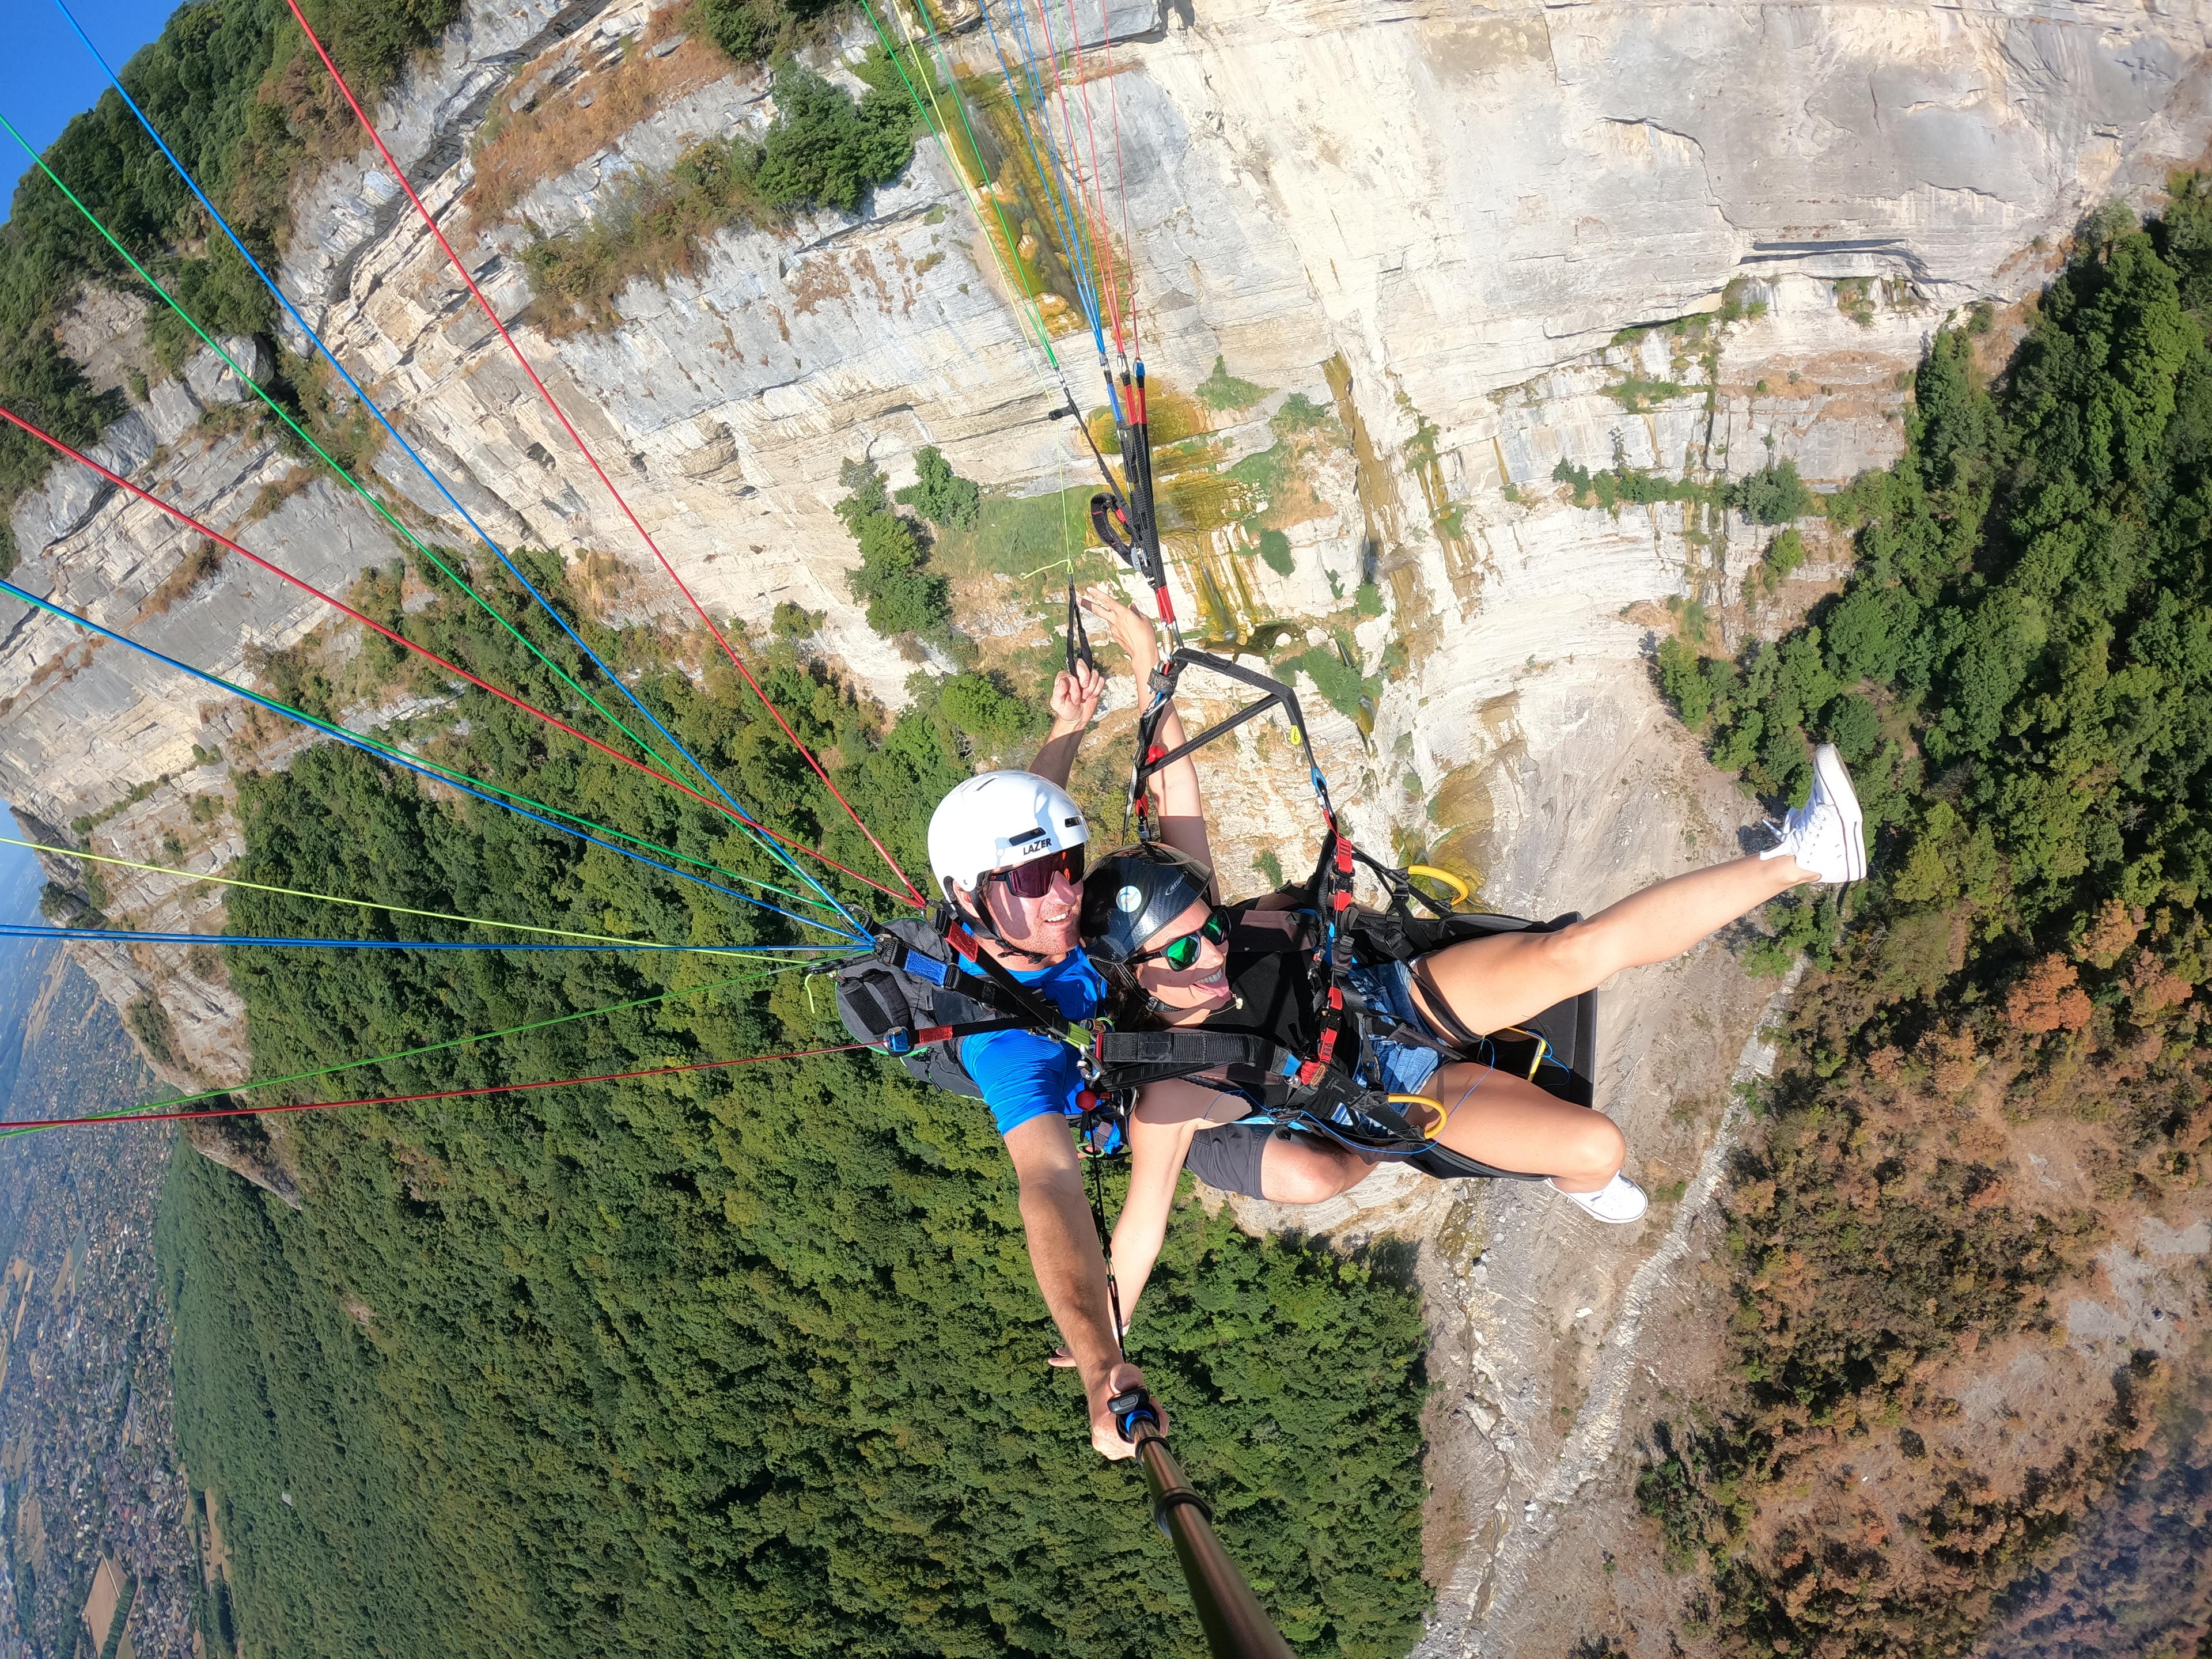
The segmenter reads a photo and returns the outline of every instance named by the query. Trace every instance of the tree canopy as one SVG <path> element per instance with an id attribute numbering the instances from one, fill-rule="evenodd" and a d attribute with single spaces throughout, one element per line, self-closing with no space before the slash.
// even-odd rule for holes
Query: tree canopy
<path id="1" fill-rule="evenodd" d="M 1905 457 L 1828 503 L 1858 543 L 1851 580 L 1784 638 L 1714 661 L 1670 639 L 1658 653 L 1661 685 L 1716 759 L 1764 797 L 1802 800 L 1811 741 L 1832 740 L 1853 767 L 1875 853 L 1847 926 L 1832 895 L 1778 905 L 1778 936 L 1753 956 L 1774 969 L 1806 951 L 1814 964 L 1791 1005 L 1778 1070 L 1728 1205 L 1736 1386 L 1710 1419 L 1662 1433 L 1641 1488 L 1675 1565 L 1705 1575 L 1692 1598 L 1723 1653 L 1875 1656 L 1965 1650 L 2003 1609 L 2039 1593 L 2071 1528 L 2127 1469 L 2156 1429 L 2168 1370 L 2147 1352 L 2114 1380 L 2109 1414 L 2049 1446 L 2027 1425 L 2014 1440 L 2020 1480 L 1994 1480 L 1952 1426 L 1946 1362 L 2015 1335 L 2063 1347 L 2063 1321 L 2046 1293 L 2087 1265 L 2121 1220 L 2203 1182 L 2212 1124 L 2212 1060 L 2196 993 L 2209 975 L 2203 902 L 2212 869 L 2212 200 L 2186 179 L 2158 222 L 2105 214 L 2040 301 L 2009 365 L 1984 356 L 1988 315 L 1936 334 L 1917 374 Z M 1891 1520 L 1835 1472 L 1849 1460 L 1887 1468 L 1919 1498 Z M 2036 1145 L 2063 1148 L 2069 1181 L 2025 1182 Z M 2179 1583 L 2127 1593 L 2180 1610 L 2202 1591 Z"/>
<path id="2" fill-rule="evenodd" d="M 248 1650 L 278 1654 L 1158 1654 L 1198 1643 L 1182 1583 L 1131 1471 L 1096 1459 L 1073 1379 L 1043 1365 L 1055 1341 L 1025 1259 L 1011 1165 L 985 1112 L 864 1051 L 511 1097 L 290 1118 L 274 1131 L 306 1196 L 299 1212 L 189 1152 L 173 1164 L 160 1246 L 177 1322 L 178 1433 L 194 1481 L 217 1492 Z M 1134 1340 L 1228 1542 L 1302 1651 L 1380 1657 L 1409 1647 L 1429 1599 L 1420 1576 L 1422 1318 L 1402 1261 L 1252 1238 L 1187 1207 Z M 228 946 L 263 1075 L 672 994 L 647 1006 L 321 1080 L 325 1099 L 661 1066 L 847 1042 L 824 992 L 797 975 L 704 989 L 759 965 L 688 956 L 305 953 Z M 797 942 L 792 925 L 325 744 L 240 785 L 247 878 L 434 908 L 712 944 Z M 900 860 L 918 868 L 928 811 L 968 768 L 961 728 L 997 692 L 962 676 L 887 726 L 785 640 L 745 647 L 765 687 Z M 641 635 L 590 635 L 747 807 L 856 869 L 881 867 L 761 708 L 721 669 L 695 684 Z M 728 822 L 471 691 L 453 702 L 431 746 L 676 849 L 805 890 L 734 837 Z M 556 681 L 477 615 L 442 603 L 404 617 L 410 635 L 565 712 Z M 390 920 L 241 890 L 232 930 L 390 933 Z M 557 563 L 532 555 L 532 571 L 567 606 Z"/>

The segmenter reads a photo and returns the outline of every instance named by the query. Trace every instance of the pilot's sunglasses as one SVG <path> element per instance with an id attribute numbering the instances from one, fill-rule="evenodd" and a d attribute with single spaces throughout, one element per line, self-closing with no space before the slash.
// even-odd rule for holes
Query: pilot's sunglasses
<path id="1" fill-rule="evenodd" d="M 1050 892 L 1055 875 L 1065 873 L 1071 884 L 1080 884 L 1085 866 L 1085 848 L 1080 845 L 1007 869 L 989 872 L 984 879 L 1003 881 L 1012 894 L 1018 897 L 1031 900 L 1042 898 Z"/>
<path id="2" fill-rule="evenodd" d="M 1221 914 L 1214 912 L 1194 931 L 1180 936 L 1155 949 L 1138 953 L 1129 958 L 1130 965 L 1154 959 L 1164 960 L 1171 969 L 1187 969 L 1198 960 L 1202 940 L 1219 944 L 1224 940 L 1229 928 Z"/>

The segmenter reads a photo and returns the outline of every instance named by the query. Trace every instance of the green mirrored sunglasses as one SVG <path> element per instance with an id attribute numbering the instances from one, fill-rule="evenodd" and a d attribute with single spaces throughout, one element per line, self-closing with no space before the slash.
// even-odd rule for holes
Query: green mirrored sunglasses
<path id="1" fill-rule="evenodd" d="M 1170 940 L 1164 945 L 1135 954 L 1129 958 L 1130 967 L 1153 959 L 1164 960 L 1170 968 L 1179 970 L 1193 966 L 1200 954 L 1201 940 L 1219 944 L 1224 941 L 1229 927 L 1219 912 L 1213 912 L 1198 928 Z"/>

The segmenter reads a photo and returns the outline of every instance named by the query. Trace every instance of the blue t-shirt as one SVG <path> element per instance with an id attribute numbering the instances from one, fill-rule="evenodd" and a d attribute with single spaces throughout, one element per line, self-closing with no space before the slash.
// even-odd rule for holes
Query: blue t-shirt
<path id="1" fill-rule="evenodd" d="M 1030 1119 L 1050 1113 L 1079 1115 L 1077 1097 L 1084 1085 L 1075 1049 L 1068 1043 L 1026 1030 L 1004 1030 L 966 1037 L 959 1044 L 959 1060 L 982 1095 L 1002 1135 Z M 1097 1015 L 1107 991 L 1103 977 L 1084 953 L 1079 951 L 1039 970 L 1009 970 L 1016 981 L 1037 989 L 1071 1021 L 1090 1019 Z M 962 958 L 969 971 L 978 971 L 975 963 Z"/>

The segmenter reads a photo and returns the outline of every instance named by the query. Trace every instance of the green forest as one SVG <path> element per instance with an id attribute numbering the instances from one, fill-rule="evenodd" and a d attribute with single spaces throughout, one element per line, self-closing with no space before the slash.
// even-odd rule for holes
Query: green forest
<path id="1" fill-rule="evenodd" d="M 1905 457 L 1822 504 L 1857 543 L 1851 580 L 1788 636 L 1723 660 L 1667 640 L 1656 663 L 1664 691 L 1717 761 L 1762 797 L 1802 799 L 1811 741 L 1832 740 L 1852 764 L 1873 837 L 1874 872 L 1843 915 L 1832 897 L 1778 908 L 1778 933 L 1753 957 L 1773 967 L 1808 951 L 1814 966 L 1791 1004 L 1782 1063 L 1728 1202 L 1737 1386 L 1717 1416 L 1672 1424 L 1641 1487 L 1677 1568 L 1698 1576 L 1692 1613 L 1732 1653 L 1863 1656 L 1958 1651 L 2035 1574 L 2154 1431 L 2169 1378 L 2154 1361 L 2119 1379 L 2112 1420 L 2030 1473 L 2021 1495 L 2004 1498 L 1953 1453 L 1932 1368 L 1954 1352 L 2054 1328 L 2044 1291 L 2103 1245 L 2113 1220 L 2203 1182 L 2212 1102 L 2197 989 L 2208 975 L 2203 903 L 2212 874 L 2212 196 L 2189 177 L 2147 228 L 2122 209 L 2099 215 L 2038 302 L 2008 362 L 1991 357 L 1986 316 L 1936 335 L 1916 377 Z M 1895 1447 L 1936 1497 L 1887 1547 L 1846 1503 L 1773 1517 L 1837 1458 Z M 2091 1204 L 2008 1180 L 2012 1135 L 2055 1125 L 2095 1188 Z"/>
<path id="2" fill-rule="evenodd" d="M 1073 1380 L 1043 1364 L 1055 1341 L 1026 1265 L 1010 1165 L 985 1113 L 864 1052 L 486 1100 L 291 1118 L 275 1131 L 307 1198 L 299 1213 L 195 1154 L 175 1159 L 159 1244 L 177 1322 L 178 1432 L 193 1480 L 220 1495 L 247 1654 L 1158 1654 L 1196 1643 L 1186 1595 L 1132 1468 L 1097 1460 Z M 1403 1261 L 1252 1240 L 1190 1208 L 1134 1348 L 1175 1416 L 1178 1449 L 1215 1503 L 1224 1534 L 1302 1651 L 1361 1656 L 1404 1652 L 1429 1601 L 1420 1574 L 1422 1319 Z M 644 1006 L 323 1080 L 330 1099 L 681 1064 L 846 1042 L 826 992 L 800 973 L 703 957 L 294 952 L 228 947 L 264 1076 L 659 997 Z M 371 894 L 392 903 L 715 945 L 793 942 L 793 925 L 326 744 L 240 785 L 247 880 Z M 903 864 L 921 868 L 927 811 L 970 766 L 952 720 L 965 676 L 887 725 L 780 640 L 746 651 L 763 685 Z M 726 665 L 694 682 L 647 640 L 579 626 L 743 803 L 777 802 L 776 827 L 859 870 L 882 866 Z M 439 751 L 684 854 L 774 878 L 728 821 L 473 691 L 450 705 L 468 735 L 427 739 Z M 550 672 L 459 600 L 406 614 L 408 635 L 580 721 Z M 229 911 L 234 933 L 356 928 L 362 938 L 463 936 L 454 926 L 398 936 L 379 915 L 242 891 Z M 332 694 L 311 663 L 278 665 L 311 706 Z M 427 690 L 442 678 L 392 652 L 381 672 Z M 532 573 L 567 607 L 558 563 L 538 555 Z M 522 623 L 520 588 L 485 586 Z"/>

